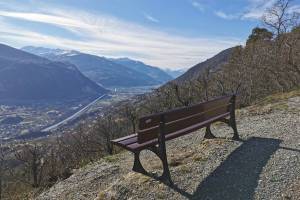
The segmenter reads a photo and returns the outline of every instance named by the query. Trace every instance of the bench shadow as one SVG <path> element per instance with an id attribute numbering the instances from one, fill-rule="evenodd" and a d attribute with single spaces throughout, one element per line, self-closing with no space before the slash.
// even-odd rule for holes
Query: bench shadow
<path id="1" fill-rule="evenodd" d="M 245 141 L 244 141 L 242 145 L 235 150 L 207 177 L 199 184 L 196 190 L 193 194 L 190 194 L 175 185 L 171 187 L 173 189 L 189 199 L 218 200 L 248 200 L 253 199 L 254 193 L 259 181 L 259 177 L 263 168 L 267 163 L 270 158 L 280 146 L 279 146 L 282 141 L 277 139 L 253 137 Z"/>

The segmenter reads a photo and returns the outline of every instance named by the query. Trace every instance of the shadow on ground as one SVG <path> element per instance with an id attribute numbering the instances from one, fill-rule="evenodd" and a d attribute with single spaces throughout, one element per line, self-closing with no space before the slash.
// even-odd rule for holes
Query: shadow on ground
<path id="1" fill-rule="evenodd" d="M 281 140 L 268 138 L 263 138 L 253 137 L 243 142 L 243 144 L 231 153 L 223 163 L 218 167 L 203 181 L 199 184 L 196 190 L 192 195 L 174 186 L 173 189 L 189 199 L 214 200 L 249 200 L 253 199 L 255 190 L 258 184 L 259 178 L 263 168 L 267 163 L 271 156 L 279 147 Z"/>

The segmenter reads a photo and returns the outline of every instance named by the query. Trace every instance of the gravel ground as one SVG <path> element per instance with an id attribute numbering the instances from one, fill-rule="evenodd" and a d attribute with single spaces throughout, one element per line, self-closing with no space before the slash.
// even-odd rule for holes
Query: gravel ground
<path id="1" fill-rule="evenodd" d="M 157 181 L 146 176 L 131 172 L 133 157 L 130 153 L 125 152 L 102 160 L 96 163 L 91 164 L 77 171 L 68 179 L 57 184 L 49 190 L 41 194 L 37 199 L 42 200 L 55 199 L 59 200 L 114 199 L 190 199 L 217 200 L 241 200 L 256 199 L 275 200 L 279 199 L 300 200 L 300 97 L 293 97 L 284 103 L 244 109 L 238 112 L 238 128 L 242 141 L 234 141 L 230 140 L 232 130 L 221 124 L 215 125 L 212 130 L 219 139 L 209 140 L 203 140 L 204 131 L 201 130 L 193 134 L 178 138 L 167 143 L 167 148 L 171 174 L 175 186 L 171 188 Z M 158 159 L 150 152 L 144 151 L 141 156 L 146 169 L 157 174 L 161 173 L 161 165 Z"/>

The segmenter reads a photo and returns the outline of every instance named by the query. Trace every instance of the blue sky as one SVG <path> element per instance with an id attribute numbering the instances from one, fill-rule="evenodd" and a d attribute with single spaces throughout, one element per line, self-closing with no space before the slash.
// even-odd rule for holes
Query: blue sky
<path id="1" fill-rule="evenodd" d="M 23 46 L 30 45 L 80 50 L 79 51 L 110 57 L 128 57 L 140 60 L 146 63 L 164 68 L 171 68 L 176 69 L 189 67 L 210 57 L 222 50 L 237 45 L 244 44 L 253 27 L 262 25 L 259 20 L 266 8 L 271 6 L 274 0 L 75 0 L 0 0 L 0 43 L 4 43 L 18 48 Z M 298 10 L 299 0 L 294 0 L 293 4 Z"/>

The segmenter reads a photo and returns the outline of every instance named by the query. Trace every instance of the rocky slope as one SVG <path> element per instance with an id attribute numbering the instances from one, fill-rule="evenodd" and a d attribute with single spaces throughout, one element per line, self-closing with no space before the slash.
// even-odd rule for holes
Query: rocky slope
<path id="1" fill-rule="evenodd" d="M 155 180 L 131 171 L 133 157 L 130 153 L 126 152 L 104 158 L 96 163 L 92 163 L 76 171 L 70 178 L 58 183 L 40 195 L 37 200 L 64 199 L 85 200 L 90 199 L 94 200 L 111 199 L 207 199 L 211 200 L 266 199 L 300 199 L 300 90 L 286 94 L 273 95 L 254 105 L 237 111 L 238 130 L 243 141 L 233 141 L 229 139 L 232 130 L 222 124 L 216 124 L 213 128 L 213 133 L 220 138 L 208 141 L 203 139 L 204 131 L 200 130 L 193 134 L 178 138 L 167 143 L 168 156 L 171 174 L 176 187 L 171 188 Z M 161 165 L 158 159 L 150 152 L 144 151 L 142 155 L 142 161 L 147 169 L 155 173 L 161 173 Z"/>
<path id="2" fill-rule="evenodd" d="M 224 50 L 211 58 L 207 59 L 207 60 L 196 65 L 192 67 L 186 72 L 177 78 L 176 77 L 175 82 L 182 83 L 180 82 L 190 81 L 190 80 L 198 78 L 203 72 L 205 69 L 209 69 L 210 71 L 214 71 L 221 67 L 224 64 L 228 62 L 232 53 L 234 49 L 234 48 L 235 47 Z"/>

